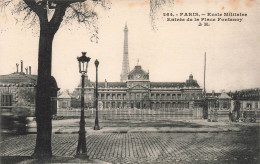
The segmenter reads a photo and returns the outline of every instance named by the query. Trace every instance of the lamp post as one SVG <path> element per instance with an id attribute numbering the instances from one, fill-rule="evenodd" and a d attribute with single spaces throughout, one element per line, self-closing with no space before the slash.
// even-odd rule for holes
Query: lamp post
<path id="1" fill-rule="evenodd" d="M 85 74 L 87 73 L 88 63 L 89 62 L 91 58 L 90 58 L 86 56 L 86 52 L 82 52 L 82 56 L 81 57 L 77 57 L 77 59 L 79 63 L 79 72 L 81 73 L 82 81 L 81 99 L 81 112 L 80 123 L 79 136 L 77 149 L 76 156 L 80 157 L 84 157 L 87 158 L 86 141 L 85 121 L 84 116 L 84 84 Z"/>
<path id="2" fill-rule="evenodd" d="M 96 70 L 96 86 L 95 90 L 96 94 L 95 94 L 96 96 L 95 101 L 96 99 L 95 103 L 96 109 L 96 114 L 95 123 L 94 130 L 100 130 L 98 116 L 98 68 L 99 62 L 96 58 L 95 62 Z"/>

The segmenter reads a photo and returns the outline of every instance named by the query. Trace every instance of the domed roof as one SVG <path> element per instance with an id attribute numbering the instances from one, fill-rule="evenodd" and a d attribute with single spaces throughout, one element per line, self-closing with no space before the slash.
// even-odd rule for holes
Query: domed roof
<path id="1" fill-rule="evenodd" d="M 134 69 L 129 73 L 129 75 L 134 74 L 147 74 L 147 72 L 143 70 L 141 66 L 140 65 L 136 65 Z"/>
<path id="2" fill-rule="evenodd" d="M 149 80 L 149 73 L 143 70 L 141 66 L 140 65 L 136 65 L 134 69 L 131 71 L 130 72 L 128 76 L 128 80 Z"/>

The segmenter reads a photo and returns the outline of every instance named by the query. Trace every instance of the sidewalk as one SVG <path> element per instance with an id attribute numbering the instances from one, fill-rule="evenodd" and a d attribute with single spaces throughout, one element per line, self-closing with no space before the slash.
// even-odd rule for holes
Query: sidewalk
<path id="1" fill-rule="evenodd" d="M 206 120 L 116 120 L 118 121 L 110 120 L 106 120 L 99 123 L 101 130 L 93 130 L 94 124 L 94 119 L 86 123 L 86 129 L 87 133 L 146 133 L 155 133 L 153 132 L 162 133 L 207 133 L 230 132 L 238 132 L 246 126 L 260 126 L 257 123 L 253 124 L 236 123 L 222 122 L 209 122 Z M 73 134 L 78 133 L 79 128 L 77 119 L 72 119 L 70 120 L 58 120 L 53 123 L 53 133 L 58 134 Z"/>
<path id="2" fill-rule="evenodd" d="M 93 134 L 100 133 L 208 133 L 231 132 L 239 132 L 242 130 L 246 130 L 251 128 L 249 127 L 260 126 L 260 124 L 258 123 L 228 122 L 209 122 L 206 120 L 101 120 L 99 123 L 101 130 L 93 130 L 94 124 L 94 120 L 86 120 L 86 129 L 87 133 Z M 52 132 L 55 134 L 74 134 L 78 133 L 79 129 L 79 119 L 68 119 L 66 120 L 53 120 L 52 127 Z M 32 121 L 28 126 L 28 134 L 36 134 L 36 122 Z M 4 134 L 8 134 L 11 132 L 7 130 L 4 130 L 0 133 Z"/>
<path id="3" fill-rule="evenodd" d="M 101 127 L 101 129 L 99 130 L 93 130 L 93 128 L 91 127 L 87 127 L 86 129 L 87 133 L 93 134 L 98 133 L 211 133 L 226 132 L 230 131 L 234 132 L 238 132 L 241 130 L 240 129 L 236 127 L 228 128 L 224 128 L 220 127 L 218 128 L 213 127 L 205 128 L 187 128 L 189 127 L 184 128 L 176 127 L 177 128 L 169 127 L 144 127 L 117 127 L 119 128 L 113 127 Z M 61 127 L 63 128 L 58 128 L 53 131 L 53 133 L 58 134 L 73 134 L 78 133 L 78 130 L 80 129 L 73 127 Z"/>
<path id="4" fill-rule="evenodd" d="M 30 163 L 31 164 L 48 163 L 81 163 L 90 164 L 94 163 L 103 164 L 108 164 L 108 162 L 105 162 L 101 160 L 97 159 L 83 159 L 71 157 L 69 157 L 53 156 L 52 158 L 48 159 L 43 159 L 41 160 L 35 159 L 30 156 L 3 156 L 5 157 L 0 157 L 0 163 L 6 164 L 7 163 L 12 163 L 23 164 L 27 163 L 26 164 Z"/>

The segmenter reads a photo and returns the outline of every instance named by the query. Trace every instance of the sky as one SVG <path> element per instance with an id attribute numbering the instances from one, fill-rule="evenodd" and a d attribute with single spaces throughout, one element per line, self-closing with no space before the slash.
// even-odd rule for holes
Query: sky
<path id="1" fill-rule="evenodd" d="M 94 60 L 99 59 L 99 81 L 104 81 L 105 79 L 109 82 L 120 81 L 120 74 L 122 69 L 124 34 L 124 28 L 126 21 L 129 30 L 128 34 L 130 71 L 137 63 L 138 58 L 142 68 L 150 73 L 150 81 L 157 82 L 184 82 L 191 73 L 202 88 L 203 86 L 204 53 L 207 57 L 206 64 L 206 89 L 209 93 L 213 90 L 219 92 L 223 90 L 230 91 L 251 88 L 260 88 L 260 82 L 259 74 L 260 68 L 260 41 L 259 24 L 260 20 L 259 13 L 260 6 L 259 2 L 252 0 L 224 0 L 220 2 L 216 0 L 199 0 L 195 2 L 191 0 L 175 0 L 174 6 L 170 8 L 163 8 L 156 21 L 157 30 L 152 29 L 149 13 L 150 7 L 148 1 L 142 0 L 111 0 L 111 7 L 108 11 L 98 7 L 96 8 L 99 18 L 96 24 L 99 28 L 99 38 L 98 43 L 90 41 L 92 33 L 88 28 L 73 21 L 71 24 L 63 24 L 55 36 L 53 44 L 52 73 L 62 91 L 68 88 L 71 92 L 80 82 L 80 76 L 78 69 L 77 56 L 81 56 L 81 52 L 86 51 L 91 60 L 89 64 L 88 75 L 91 81 L 95 81 L 95 69 Z M 9 74 L 16 71 L 16 64 L 23 60 L 25 67 L 32 66 L 32 73 L 37 75 L 38 45 L 39 36 L 37 32 L 39 27 L 36 25 L 32 27 L 22 21 L 22 18 L 7 11 L 0 13 L 0 75 Z M 192 12 L 205 13 L 209 12 L 216 13 L 232 12 L 239 13 L 247 13 L 247 17 L 244 18 L 242 22 L 210 22 L 210 26 L 197 26 L 197 22 L 167 22 L 162 13 L 170 11 L 174 13 Z M 18 23 L 15 20 L 17 17 Z"/>

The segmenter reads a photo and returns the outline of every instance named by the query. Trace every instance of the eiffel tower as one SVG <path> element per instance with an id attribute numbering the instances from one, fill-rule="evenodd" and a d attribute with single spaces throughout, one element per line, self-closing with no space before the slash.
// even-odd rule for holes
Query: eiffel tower
<path id="1" fill-rule="evenodd" d="M 128 50 L 128 29 L 127 24 L 125 24 L 124 33 L 124 47 L 123 56 L 122 71 L 120 77 L 120 81 L 122 82 L 126 82 L 126 81 L 128 78 L 128 74 L 130 69 L 129 66 Z"/>

